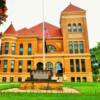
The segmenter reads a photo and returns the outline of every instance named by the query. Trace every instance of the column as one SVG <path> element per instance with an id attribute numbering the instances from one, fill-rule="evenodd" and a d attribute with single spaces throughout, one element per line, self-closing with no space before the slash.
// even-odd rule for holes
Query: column
<path id="1" fill-rule="evenodd" d="M 11 67 L 11 60 L 6 60 L 8 61 L 7 71 L 9 74 Z"/>

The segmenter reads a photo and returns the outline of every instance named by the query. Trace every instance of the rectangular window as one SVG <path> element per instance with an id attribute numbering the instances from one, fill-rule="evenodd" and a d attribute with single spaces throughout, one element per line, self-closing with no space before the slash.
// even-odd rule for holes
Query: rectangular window
<path id="1" fill-rule="evenodd" d="M 23 55 L 23 44 L 20 44 L 20 48 L 19 52 L 20 50 L 19 54 L 22 55 Z"/>
<path id="2" fill-rule="evenodd" d="M 80 41 L 80 53 L 84 53 L 84 46 L 83 41 Z"/>
<path id="3" fill-rule="evenodd" d="M 75 53 L 78 53 L 78 42 L 76 41 L 75 40 L 74 45 Z"/>
<path id="4" fill-rule="evenodd" d="M 15 43 L 12 43 L 12 53 L 14 56 L 15 52 Z"/>
<path id="5" fill-rule="evenodd" d="M 71 72 L 74 72 L 74 60 L 72 58 L 70 61 L 70 68 Z"/>
<path id="6" fill-rule="evenodd" d="M 6 60 L 4 60 L 3 72 L 7 72 L 8 61 Z"/>
<path id="7" fill-rule="evenodd" d="M 87 82 L 87 78 L 85 77 L 83 77 L 83 82 Z"/>
<path id="8" fill-rule="evenodd" d="M 22 77 L 18 77 L 18 82 L 22 82 Z"/>
<path id="9" fill-rule="evenodd" d="M 77 77 L 77 82 L 81 82 L 81 78 L 79 77 Z"/>
<path id="10" fill-rule="evenodd" d="M 12 77 L 10 77 L 10 82 L 13 82 L 14 80 L 14 78 Z"/>
<path id="11" fill-rule="evenodd" d="M 80 68 L 79 61 L 80 60 L 76 59 L 76 72 L 80 72 Z"/>
<path id="12" fill-rule="evenodd" d="M 28 44 L 28 55 L 31 55 L 32 53 L 32 45 L 30 44 Z"/>
<path id="13" fill-rule="evenodd" d="M 13 59 L 11 62 L 11 72 L 14 72 L 15 61 Z"/>
<path id="14" fill-rule="evenodd" d="M 7 41 L 5 44 L 5 54 L 8 54 L 9 47 L 9 43 Z"/>
<path id="15" fill-rule="evenodd" d="M 71 77 L 71 82 L 75 82 L 75 77 Z"/>
<path id="16" fill-rule="evenodd" d="M 73 53 L 73 42 L 71 40 L 69 43 L 69 52 L 72 53 Z"/>
<path id="17" fill-rule="evenodd" d="M 30 72 L 31 68 L 31 61 L 29 61 L 31 60 L 27 61 L 27 72 Z"/>
<path id="18" fill-rule="evenodd" d="M 23 64 L 22 65 L 22 60 L 19 61 L 19 65 L 18 72 L 21 73 L 22 72 L 22 68 Z"/>
<path id="19" fill-rule="evenodd" d="M 86 72 L 86 70 L 85 59 L 81 59 L 81 60 L 82 72 Z"/>
<path id="20" fill-rule="evenodd" d="M 2 82 L 6 82 L 7 78 L 6 77 L 2 77 Z"/>

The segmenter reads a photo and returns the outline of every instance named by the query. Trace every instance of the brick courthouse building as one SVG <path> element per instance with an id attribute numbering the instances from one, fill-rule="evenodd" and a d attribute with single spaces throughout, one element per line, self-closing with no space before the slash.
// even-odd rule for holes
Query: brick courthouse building
<path id="1" fill-rule="evenodd" d="M 53 75 L 52 79 L 56 79 L 58 78 L 57 73 L 59 73 L 62 75 L 62 79 L 65 81 L 72 82 L 76 81 L 80 82 L 89 81 L 87 82 L 92 82 L 92 76 L 91 65 L 89 48 L 88 37 L 87 27 L 86 20 L 86 11 L 71 4 L 66 8 L 66 9 L 61 12 L 60 23 L 60 28 L 57 27 L 46 22 L 45 23 L 45 27 L 46 41 L 45 46 L 46 44 L 46 54 L 45 63 L 46 67 L 44 69 L 43 62 L 43 36 L 42 31 L 43 27 L 42 23 L 39 24 L 30 28 L 24 28 L 20 30 L 16 31 L 12 24 L 11 24 L 5 32 L 1 35 L 0 36 L 1 40 L 0 55 L 0 82 L 11 82 L 24 81 L 29 77 L 29 73 L 30 69 L 35 70 L 37 69 L 42 70 L 52 70 L 53 74 Z"/>

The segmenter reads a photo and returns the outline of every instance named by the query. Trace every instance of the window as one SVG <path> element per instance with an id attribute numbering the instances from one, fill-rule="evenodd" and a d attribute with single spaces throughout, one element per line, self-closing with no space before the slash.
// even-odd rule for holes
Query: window
<path id="1" fill-rule="evenodd" d="M 31 55 L 32 53 L 32 45 L 30 44 L 28 44 L 28 55 Z"/>
<path id="2" fill-rule="evenodd" d="M 68 32 L 72 32 L 72 29 L 71 24 L 68 24 Z"/>
<path id="3" fill-rule="evenodd" d="M 15 52 L 15 43 L 12 43 L 12 53 L 14 56 Z"/>
<path id="4" fill-rule="evenodd" d="M 78 42 L 76 41 L 75 40 L 74 45 L 75 53 L 78 53 Z"/>
<path id="5" fill-rule="evenodd" d="M 63 70 L 62 63 L 61 62 L 57 62 L 55 65 L 57 74 L 57 76 L 62 76 L 63 74 Z"/>
<path id="6" fill-rule="evenodd" d="M 18 82 L 22 82 L 22 78 L 20 77 L 18 77 Z"/>
<path id="7" fill-rule="evenodd" d="M 71 82 L 75 82 L 75 77 L 71 77 Z"/>
<path id="8" fill-rule="evenodd" d="M 30 59 L 27 63 L 27 72 L 30 72 L 31 68 L 31 63 Z"/>
<path id="9" fill-rule="evenodd" d="M 11 72 L 14 72 L 14 68 L 15 62 L 13 59 L 11 62 Z"/>
<path id="10" fill-rule="evenodd" d="M 5 44 L 5 54 L 8 54 L 9 47 L 9 43 L 7 41 Z"/>
<path id="11" fill-rule="evenodd" d="M 86 72 L 86 70 L 85 59 L 81 59 L 81 60 L 82 72 Z"/>
<path id="12" fill-rule="evenodd" d="M 83 41 L 80 41 L 80 53 L 84 53 L 84 46 Z"/>
<path id="13" fill-rule="evenodd" d="M 70 61 L 70 68 L 71 72 L 74 72 L 74 60 L 72 58 Z"/>
<path id="14" fill-rule="evenodd" d="M 80 60 L 76 59 L 76 72 L 80 72 L 80 68 L 79 61 Z"/>
<path id="15" fill-rule="evenodd" d="M 20 55 L 23 55 L 23 44 L 20 44 Z"/>
<path id="16" fill-rule="evenodd" d="M 83 82 L 87 82 L 87 78 L 85 77 L 83 77 Z"/>
<path id="17" fill-rule="evenodd" d="M 2 82 L 6 82 L 7 78 L 6 77 L 2 77 Z"/>
<path id="18" fill-rule="evenodd" d="M 4 60 L 3 72 L 7 72 L 8 61 L 6 60 Z"/>
<path id="19" fill-rule="evenodd" d="M 14 78 L 12 77 L 10 77 L 10 82 L 13 82 Z"/>
<path id="20" fill-rule="evenodd" d="M 47 45 L 47 51 L 48 53 L 53 52 L 57 51 L 56 50 L 56 48 L 52 45 Z"/>
<path id="21" fill-rule="evenodd" d="M 75 22 L 73 25 L 73 32 L 77 32 L 77 28 Z"/>
<path id="22" fill-rule="evenodd" d="M 81 78 L 79 77 L 77 77 L 77 82 L 81 82 Z"/>
<path id="23" fill-rule="evenodd" d="M 22 64 L 23 66 L 22 61 L 21 59 L 19 62 L 19 67 L 18 72 L 20 72 L 21 74 L 22 70 Z"/>
<path id="24" fill-rule="evenodd" d="M 72 53 L 73 53 L 73 42 L 71 40 L 69 43 L 69 52 Z"/>
<path id="25" fill-rule="evenodd" d="M 78 32 L 82 32 L 82 26 L 80 22 L 78 25 Z"/>
<path id="26" fill-rule="evenodd" d="M 51 62 L 47 62 L 46 66 L 47 64 L 47 70 L 53 70 L 53 64 Z"/>

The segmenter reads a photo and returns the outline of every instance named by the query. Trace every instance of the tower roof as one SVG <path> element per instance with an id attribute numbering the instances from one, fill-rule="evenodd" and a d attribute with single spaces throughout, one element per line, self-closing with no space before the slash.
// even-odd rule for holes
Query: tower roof
<path id="1" fill-rule="evenodd" d="M 5 34 L 9 34 L 7 35 L 12 34 L 16 34 L 17 33 L 13 25 L 11 24 L 13 23 L 11 23 L 7 30 L 3 33 Z"/>
<path id="2" fill-rule="evenodd" d="M 62 11 L 65 12 L 73 12 L 82 11 L 86 11 L 70 3 L 70 5 Z"/>

